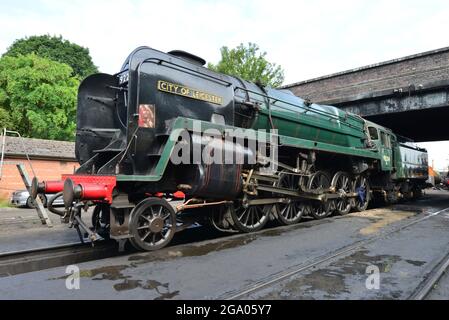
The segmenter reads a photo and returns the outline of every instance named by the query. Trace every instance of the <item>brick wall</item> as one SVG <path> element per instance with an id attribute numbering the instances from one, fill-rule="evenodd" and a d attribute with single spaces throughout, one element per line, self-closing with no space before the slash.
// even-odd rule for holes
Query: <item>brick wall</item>
<path id="1" fill-rule="evenodd" d="M 343 100 L 347 97 L 353 97 L 362 94 L 378 91 L 414 86 L 417 88 L 420 84 L 449 79 L 449 48 L 445 48 L 397 59 L 323 77 L 301 82 L 291 85 L 285 87 L 289 89 L 296 95 L 318 103 L 330 103 Z"/>
<path id="2" fill-rule="evenodd" d="M 15 164 L 9 164 L 9 162 L 24 163 L 31 179 L 33 176 L 30 166 L 25 159 L 19 159 L 5 158 L 5 162 L 8 162 L 3 167 L 3 173 L 0 182 L 0 198 L 8 199 L 11 193 L 16 190 L 21 190 L 25 189 L 22 179 Z M 78 163 L 74 161 L 43 160 L 31 160 L 34 169 L 39 180 L 59 180 L 62 174 L 70 174 L 74 172 L 74 169 L 79 167 Z"/>

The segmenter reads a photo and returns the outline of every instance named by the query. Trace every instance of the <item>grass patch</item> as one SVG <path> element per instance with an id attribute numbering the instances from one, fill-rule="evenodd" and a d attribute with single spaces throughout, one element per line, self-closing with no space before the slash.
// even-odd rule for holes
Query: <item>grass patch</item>
<path id="1" fill-rule="evenodd" d="M 9 202 L 7 199 L 0 198 L 0 208 L 5 208 L 10 207 Z"/>

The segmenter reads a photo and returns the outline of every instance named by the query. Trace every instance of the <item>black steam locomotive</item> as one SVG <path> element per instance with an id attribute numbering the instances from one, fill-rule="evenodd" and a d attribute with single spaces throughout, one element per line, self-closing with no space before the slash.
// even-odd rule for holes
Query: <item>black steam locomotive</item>
<path id="1" fill-rule="evenodd" d="M 272 218 L 284 225 L 298 223 L 304 215 L 322 219 L 333 213 L 344 215 L 353 210 L 364 211 L 374 194 L 389 200 L 418 197 L 427 179 L 427 152 L 409 143 L 404 143 L 388 129 L 333 107 L 313 104 L 295 96 L 290 91 L 274 89 L 208 70 L 203 59 L 182 51 L 164 53 L 142 46 L 130 54 L 118 75 L 98 74 L 88 77 L 79 88 L 77 116 L 76 156 L 81 166 L 74 175 L 63 176 L 62 181 L 33 182 L 32 194 L 51 193 L 64 198 L 65 212 L 52 209 L 81 233 L 85 231 L 93 242 L 104 235 L 117 240 L 122 244 L 129 240 L 139 250 L 155 250 L 166 246 L 177 232 L 196 222 L 207 223 L 221 231 L 253 232 L 261 229 Z M 93 203 L 95 207 L 91 228 L 80 218 L 84 208 Z"/>

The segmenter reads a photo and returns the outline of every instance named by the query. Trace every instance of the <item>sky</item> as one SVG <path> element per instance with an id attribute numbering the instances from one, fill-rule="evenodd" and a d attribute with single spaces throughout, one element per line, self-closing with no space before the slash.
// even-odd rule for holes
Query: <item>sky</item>
<path id="1" fill-rule="evenodd" d="M 267 59 L 282 66 L 285 72 L 285 84 L 292 83 L 332 73 L 425 51 L 449 46 L 447 34 L 449 27 L 449 1 L 445 0 L 376 0 L 298 0 L 294 1 L 270 0 L 188 0 L 184 1 L 118 0 L 0 0 L 0 54 L 4 53 L 14 40 L 22 37 L 41 34 L 60 35 L 69 40 L 90 49 L 94 62 L 102 72 L 113 73 L 118 71 L 126 57 L 134 48 L 144 45 L 163 51 L 179 49 L 193 53 L 212 63 L 219 61 L 221 46 L 235 47 L 241 43 L 255 42 L 267 53 Z M 430 158 L 435 160 L 435 166 L 442 169 L 449 164 L 449 142 L 435 144 L 421 144 L 429 149 Z"/>

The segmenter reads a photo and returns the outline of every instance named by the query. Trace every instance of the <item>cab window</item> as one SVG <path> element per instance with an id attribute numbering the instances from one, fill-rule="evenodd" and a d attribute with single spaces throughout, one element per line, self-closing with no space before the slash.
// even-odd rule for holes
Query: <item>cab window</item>
<path id="1" fill-rule="evenodd" d="M 382 132 L 381 133 L 381 139 L 382 145 L 388 148 L 391 148 L 390 139 L 388 135 L 386 133 Z"/>
<path id="2" fill-rule="evenodd" d="M 395 146 L 397 141 L 395 136 L 391 135 L 389 135 L 390 139 L 390 147 L 391 147 Z"/>
<path id="3" fill-rule="evenodd" d="M 369 127 L 368 129 L 371 140 L 378 140 L 379 138 L 377 129 L 374 127 Z"/>

